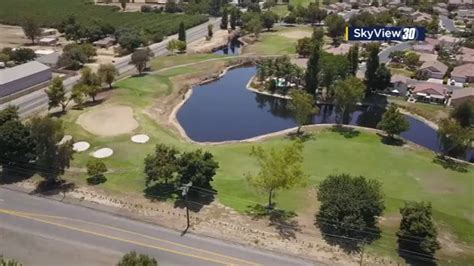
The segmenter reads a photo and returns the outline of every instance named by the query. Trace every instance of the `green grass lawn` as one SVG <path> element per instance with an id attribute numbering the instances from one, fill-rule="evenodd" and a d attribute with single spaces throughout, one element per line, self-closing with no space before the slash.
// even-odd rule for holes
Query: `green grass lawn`
<path id="1" fill-rule="evenodd" d="M 292 54 L 296 54 L 296 43 L 299 38 L 303 38 L 305 36 L 311 36 L 312 32 L 312 28 L 308 26 L 298 26 L 296 27 L 277 27 L 269 32 L 262 32 L 258 41 L 250 45 L 246 46 L 243 50 L 244 54 L 253 54 L 251 53 L 260 54 L 275 55 Z"/>
<path id="2" fill-rule="evenodd" d="M 361 132 L 358 136 L 347 138 L 335 132 L 329 131 L 315 132 L 313 137 L 304 144 L 304 169 L 310 177 L 307 188 L 299 187 L 284 191 L 277 191 L 275 200 L 278 207 L 300 213 L 305 210 L 308 188 L 316 185 L 329 174 L 348 173 L 378 180 L 383 184 L 386 206 L 385 217 L 398 217 L 398 211 L 405 200 L 422 200 L 432 202 L 436 222 L 451 232 L 461 241 L 470 245 L 474 243 L 473 227 L 474 199 L 472 191 L 474 175 L 474 168 L 469 166 L 467 174 L 446 169 L 433 162 L 432 152 L 382 144 L 379 135 Z M 155 144 L 162 143 L 175 146 L 181 150 L 190 150 L 202 148 L 214 154 L 220 166 L 212 184 L 218 192 L 217 197 L 220 202 L 243 213 L 248 207 L 257 203 L 266 203 L 267 196 L 252 188 L 245 180 L 245 174 L 258 171 L 257 165 L 249 153 L 252 146 L 261 145 L 266 148 L 278 148 L 291 142 L 287 137 L 278 137 L 259 143 L 246 143 L 211 146 L 194 145 L 181 140 L 174 133 L 159 125 L 144 113 L 145 107 L 151 105 L 154 98 L 168 95 L 173 89 L 171 78 L 181 74 L 197 72 L 203 66 L 196 66 L 173 69 L 157 74 L 126 79 L 116 84 L 115 96 L 104 104 L 119 104 L 131 106 L 140 125 L 134 132 L 116 137 L 96 137 L 82 129 L 75 121 L 82 111 L 71 110 L 64 117 L 67 133 L 73 135 L 76 140 L 85 140 L 91 142 L 91 148 L 87 153 L 75 154 L 73 166 L 83 168 L 89 157 L 88 152 L 104 147 L 110 147 L 115 151 L 114 156 L 103 160 L 113 172 L 106 174 L 107 182 L 97 186 L 107 191 L 124 193 L 134 196 L 142 196 L 145 185 L 143 170 L 143 161 L 146 155 L 152 151 Z M 396 228 L 389 227 L 383 237 L 372 246 L 373 252 L 386 252 L 388 244 L 392 256 L 397 241 L 389 236 L 394 234 Z M 134 144 L 129 140 L 131 136 L 138 133 L 146 133 L 152 138 L 148 144 Z M 67 177 L 76 183 L 85 184 L 86 175 L 74 173 Z M 165 63 L 161 57 L 152 64 L 157 67 Z M 180 62 L 186 62 L 193 59 L 179 58 Z"/>
<path id="3" fill-rule="evenodd" d="M 399 68 L 389 67 L 389 69 L 392 75 L 400 75 L 408 77 L 412 77 L 415 74 L 414 71 L 411 71 L 404 68 Z"/>
<path id="4" fill-rule="evenodd" d="M 270 8 L 272 9 L 269 9 L 280 17 L 278 18 L 283 18 L 289 13 L 287 5 L 277 5 Z"/>

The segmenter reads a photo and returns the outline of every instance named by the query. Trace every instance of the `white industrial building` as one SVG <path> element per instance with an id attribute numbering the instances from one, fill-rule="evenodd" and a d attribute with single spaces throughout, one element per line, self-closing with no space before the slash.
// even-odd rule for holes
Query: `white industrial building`
<path id="1" fill-rule="evenodd" d="M 45 83 L 52 79 L 52 72 L 51 68 L 45 65 L 35 61 L 27 63 L 10 68 L 0 70 L 0 98 L 16 93 L 25 89 Z"/>

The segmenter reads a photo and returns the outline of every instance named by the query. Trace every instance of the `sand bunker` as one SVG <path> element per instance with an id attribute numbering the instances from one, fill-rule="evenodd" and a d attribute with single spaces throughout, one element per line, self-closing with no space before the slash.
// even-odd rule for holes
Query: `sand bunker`
<path id="1" fill-rule="evenodd" d="M 147 143 L 149 141 L 150 137 L 144 134 L 138 134 L 140 135 L 135 135 L 131 137 L 131 141 L 135 143 L 141 143 L 139 144 Z"/>
<path id="2" fill-rule="evenodd" d="M 87 142 L 83 141 L 79 142 L 77 142 L 73 144 L 73 150 L 77 152 L 82 152 L 87 150 L 90 146 L 91 145 Z"/>
<path id="3" fill-rule="evenodd" d="M 113 150 L 109 148 L 102 148 L 92 153 L 92 156 L 96 158 L 106 158 L 111 156 L 112 154 L 113 156 Z"/>
<path id="4" fill-rule="evenodd" d="M 101 136 L 113 136 L 128 133 L 132 131 L 138 127 L 138 122 L 134 119 L 133 115 L 133 111 L 131 107 L 123 106 L 109 106 L 107 107 L 99 108 L 89 112 L 80 115 L 76 123 L 80 125 L 86 130 L 96 135 Z"/>

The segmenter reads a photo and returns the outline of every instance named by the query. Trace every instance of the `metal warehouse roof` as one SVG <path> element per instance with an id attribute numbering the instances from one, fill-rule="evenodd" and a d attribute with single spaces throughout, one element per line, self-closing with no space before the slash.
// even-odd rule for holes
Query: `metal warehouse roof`
<path id="1" fill-rule="evenodd" d="M 49 67 L 45 65 L 35 61 L 32 61 L 27 63 L 10 68 L 7 68 L 3 70 L 0 70 L 0 85 L 8 83 L 22 78 L 27 77 L 40 72 L 50 69 Z"/>

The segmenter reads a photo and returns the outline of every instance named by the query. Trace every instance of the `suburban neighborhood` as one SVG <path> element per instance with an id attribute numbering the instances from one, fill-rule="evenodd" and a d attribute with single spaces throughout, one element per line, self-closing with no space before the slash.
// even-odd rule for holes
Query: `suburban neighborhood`
<path id="1" fill-rule="evenodd" d="M 470 0 L 109 0 L 8 0 L 0 2 L 0 240 L 0 265 L 307 265 L 473 265 L 474 256 L 474 1 Z"/>

